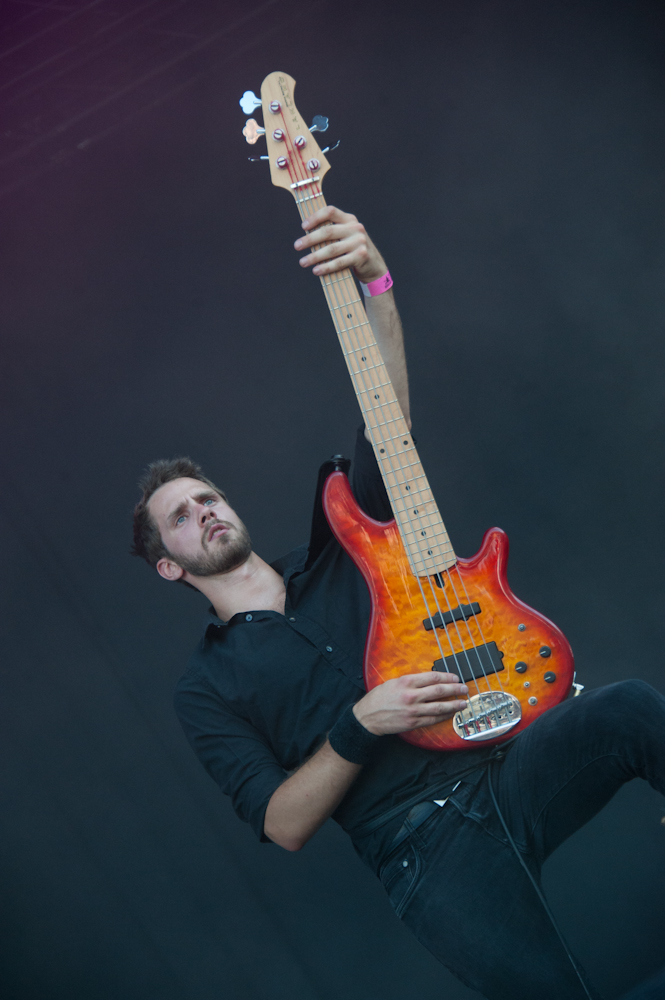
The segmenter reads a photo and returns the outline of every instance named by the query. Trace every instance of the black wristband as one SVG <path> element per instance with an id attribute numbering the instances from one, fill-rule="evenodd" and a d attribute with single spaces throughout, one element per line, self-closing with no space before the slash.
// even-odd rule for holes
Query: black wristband
<path id="1" fill-rule="evenodd" d="M 369 760 L 376 745 L 381 737 L 370 732 L 357 719 L 353 711 L 353 705 L 349 705 L 343 712 L 329 733 L 328 739 L 331 746 L 336 753 L 344 759 L 356 764 L 366 764 Z"/>

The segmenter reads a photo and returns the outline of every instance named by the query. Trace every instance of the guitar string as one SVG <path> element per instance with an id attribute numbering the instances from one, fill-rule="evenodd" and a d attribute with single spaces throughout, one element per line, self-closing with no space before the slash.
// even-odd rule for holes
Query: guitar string
<path id="1" fill-rule="evenodd" d="M 347 309 L 352 308 L 356 311 L 362 307 L 362 303 L 357 294 L 357 290 L 355 284 L 352 280 L 349 273 L 348 284 L 345 283 L 347 294 L 353 287 L 353 292 L 345 298 L 341 304 L 336 286 L 344 284 L 341 281 L 329 282 L 324 279 L 328 276 L 322 276 L 322 281 L 326 295 L 329 300 L 329 305 L 331 305 L 333 296 L 336 302 L 334 318 L 340 327 L 340 333 L 345 333 L 348 344 L 353 354 L 362 350 L 370 351 L 370 342 L 361 348 L 358 342 L 358 334 L 354 332 L 354 338 L 358 346 L 353 351 L 353 345 L 352 340 L 349 334 L 348 324 L 345 323 L 343 318 L 335 314 L 342 311 L 341 307 L 343 306 Z M 462 648 L 459 653 L 456 651 L 449 635 L 443 615 L 439 607 L 439 619 L 446 635 L 452 656 L 458 669 L 458 674 L 461 682 L 463 673 L 460 668 L 460 664 L 458 658 L 464 657 L 467 661 L 470 676 L 474 681 L 479 694 L 480 692 L 476 675 L 471 667 L 468 652 Z M 414 572 L 417 581 L 423 602 L 435 641 L 443 662 L 445 658 L 430 606 L 422 586 L 419 574 Z M 370 392 L 368 393 L 366 380 L 367 370 L 359 368 L 355 370 L 350 363 L 349 368 L 352 379 L 357 392 L 360 397 L 359 389 L 357 383 L 362 379 L 363 392 L 371 395 L 371 388 L 376 388 L 377 386 L 370 386 Z M 354 331 L 365 328 L 366 332 L 370 334 L 373 341 L 373 332 L 367 319 L 365 317 L 364 321 L 358 324 L 353 324 L 352 328 Z M 371 366 L 374 368 L 385 368 L 378 346 L 378 344 L 371 344 L 372 349 L 379 357 L 381 364 Z M 389 452 L 385 464 L 389 466 L 396 480 L 398 479 L 392 461 L 392 457 Z M 391 406 L 400 407 L 397 398 L 393 401 L 389 399 L 386 403 L 380 404 L 380 407 Z M 453 624 L 457 632 L 460 646 L 463 647 L 463 642 L 459 633 L 459 630 L 453 619 Z M 474 707 L 470 706 L 474 718 L 477 721 Z M 410 547 L 408 540 L 403 538 L 403 541 L 406 543 L 407 551 Z M 434 593 L 435 600 L 438 608 L 438 602 Z M 351 318 L 347 310 L 346 317 Z M 370 425 L 370 434 L 372 437 L 372 429 Z M 410 435 L 407 430 L 407 435 L 410 440 Z M 348 351 L 345 352 L 348 360 Z M 428 514 L 428 524 L 429 522 L 429 512 Z M 482 670 L 482 663 L 480 660 L 481 668 Z M 452 610 L 449 604 L 449 610 Z M 428 575 L 428 579 L 432 584 Z"/>
<path id="2" fill-rule="evenodd" d="M 323 276 L 322 281 L 324 285 L 324 290 L 329 301 L 329 304 L 334 310 L 333 316 L 340 327 L 340 333 L 346 333 L 348 343 L 353 352 L 353 345 L 349 336 L 349 324 L 345 323 L 344 319 L 336 314 L 341 312 L 344 307 L 347 311 L 347 318 L 351 318 L 348 312 L 349 307 L 355 310 L 362 305 L 361 301 L 357 295 L 357 289 L 350 276 L 350 271 L 347 281 L 346 288 L 347 294 L 353 287 L 353 292 L 349 295 L 340 303 L 338 289 L 333 286 L 345 285 L 345 282 L 337 281 L 325 281 L 330 276 Z M 433 591 L 434 598 L 439 612 L 439 620 L 444 630 L 453 657 L 458 670 L 458 675 L 462 680 L 463 672 L 460 668 L 458 657 L 466 659 L 470 677 L 474 682 L 479 694 L 480 690 L 478 683 L 478 675 L 473 671 L 469 657 L 469 652 L 463 648 L 463 641 L 460 634 L 459 629 L 452 615 L 452 608 L 447 600 L 449 610 L 451 614 L 452 623 L 457 633 L 459 643 L 462 648 L 459 652 L 456 651 L 450 637 L 440 606 L 439 607 L 436 593 Z M 415 574 L 419 587 L 421 593 L 421 597 L 429 619 L 432 632 L 441 656 L 442 660 L 446 660 L 441 646 L 438 633 L 436 629 L 429 603 L 423 589 L 418 573 Z M 362 378 L 364 394 L 368 394 L 367 385 L 365 378 L 367 373 L 366 369 L 358 369 L 357 371 L 349 364 L 350 371 L 354 385 L 358 380 L 358 376 Z M 352 324 L 352 330 L 368 328 L 367 332 L 371 335 L 373 340 L 373 334 L 366 318 L 360 324 Z M 372 349 L 375 350 L 381 362 L 381 365 L 372 365 L 373 368 L 386 368 L 380 356 L 380 352 L 377 344 L 372 344 Z M 385 405 L 399 407 L 398 401 L 389 399 L 387 403 L 381 404 L 379 408 L 387 406 Z M 391 461 L 386 463 L 391 468 L 395 480 L 399 480 Z M 362 347 L 358 346 L 355 351 L 366 350 L 369 354 L 370 343 Z M 482 662 L 477 652 L 481 671 L 485 674 Z M 473 706 L 470 706 L 475 720 L 477 719 Z M 410 548 L 408 540 L 403 538 L 407 548 Z M 431 579 L 428 574 L 428 580 L 432 589 Z M 356 343 L 358 343 L 357 332 L 355 335 Z M 428 525 L 430 522 L 430 516 L 428 511 Z M 470 634 L 470 638 L 473 646 L 473 638 Z M 359 397 L 360 393 L 358 387 L 356 387 Z M 334 306 L 332 300 L 333 296 L 335 300 Z M 372 434 L 372 429 L 370 425 L 370 434 Z M 389 453 L 388 460 L 392 457 Z M 348 352 L 345 352 L 348 359 Z M 488 687 L 492 686 L 488 682 Z"/>
<path id="3" fill-rule="evenodd" d="M 365 312 L 361 302 L 357 296 L 357 289 L 354 282 L 352 285 L 354 294 L 350 295 L 348 303 L 345 298 L 343 303 L 339 303 L 339 297 L 337 289 L 334 286 L 343 284 L 341 279 L 334 280 L 331 275 L 326 283 L 326 277 L 324 274 L 321 279 L 329 306 L 333 305 L 330 300 L 333 295 L 329 295 L 329 290 L 330 286 L 333 286 L 330 290 L 334 295 L 337 302 L 336 312 L 341 312 L 342 307 L 347 308 L 352 308 L 354 312 L 361 311 L 358 307 L 362 307 L 362 313 Z M 325 202 L 319 188 L 316 184 L 312 196 L 306 196 L 302 199 L 298 198 L 297 188 L 294 192 L 295 199 L 300 211 L 301 217 L 306 217 L 312 213 L 315 207 L 313 206 L 303 204 L 304 201 L 313 201 L 321 199 L 325 205 Z M 289 168 L 289 175 L 293 184 L 293 175 L 291 169 L 291 164 L 293 164 L 296 169 L 296 176 L 300 173 L 304 174 L 305 169 L 305 165 L 303 161 L 303 151 L 292 147 L 290 151 L 293 155 L 288 158 Z M 441 647 L 436 628 L 434 624 L 430 608 L 422 587 L 419 575 L 416 572 L 416 577 L 418 582 L 425 608 L 431 624 L 433 633 L 442 658 L 445 659 Z M 438 598 L 432 584 L 430 576 L 428 574 L 428 579 L 435 601 L 439 615 L 439 618 L 443 627 L 456 664 L 459 667 L 456 653 L 450 639 L 447 628 L 444 621 L 442 612 L 438 602 Z M 382 403 L 378 408 L 370 404 L 370 408 L 373 410 L 379 409 L 380 411 L 384 410 L 385 405 L 388 405 L 390 413 L 394 402 L 399 413 L 400 408 L 397 398 L 392 402 L 389 398 L 386 404 Z M 286 148 L 289 149 L 290 141 L 290 133 L 285 121 L 282 109 L 280 107 L 280 116 L 285 127 Z M 354 325 L 353 329 L 369 328 L 373 340 L 373 333 L 366 317 L 361 318 L 361 322 Z M 470 674 L 473 678 L 476 685 L 476 689 L 478 690 L 478 685 L 475 673 L 474 674 L 470 664 L 468 652 L 466 650 L 462 649 L 468 665 Z M 375 343 L 371 345 L 378 355 L 380 364 L 372 366 L 375 368 L 385 367 L 380 351 L 378 348 L 378 344 Z M 395 483 L 399 483 L 399 478 L 394 469 L 390 452 L 388 452 L 388 456 L 390 468 Z M 343 317 L 341 325 L 349 343 L 351 343 L 349 335 L 350 331 Z M 487 684 L 491 687 L 483 667 L 479 653 L 476 649 L 476 654 Z M 461 646 L 464 646 L 455 620 L 453 617 L 453 623 Z M 471 642 L 473 643 L 473 638 L 466 618 L 462 612 L 467 628 Z M 452 611 L 445 588 L 443 588 L 446 599 L 447 605 L 452 618 Z M 431 528 L 431 515 L 430 511 L 426 509 L 428 527 Z M 349 367 L 355 386 L 356 378 L 356 374 L 349 363 Z M 409 553 L 412 562 L 414 561 L 410 544 L 407 542 L 407 550 Z M 359 352 L 360 346 L 358 343 L 358 336 L 356 332 L 355 337 L 357 346 L 356 350 Z M 366 387 L 365 379 L 363 376 L 364 389 L 366 395 L 370 394 Z M 391 414 L 392 421 L 399 422 L 399 418 L 396 418 Z M 437 534 L 442 534 L 447 537 L 447 533 L 445 530 L 445 525 L 443 532 Z M 338 320 L 342 317 L 337 317 L 333 312 L 333 318 Z M 422 491 L 419 489 L 415 492 L 422 495 Z M 450 550 L 451 548 L 448 538 L 447 546 Z M 417 528 L 412 528 L 412 532 L 414 535 Z M 348 277 L 352 282 L 350 271 L 348 273 Z M 436 543 L 436 547 L 441 548 L 440 543 Z M 380 386 L 370 386 L 370 388 L 379 388 Z M 373 436 L 372 429 L 370 426 L 370 435 Z M 452 579 L 448 572 L 448 574 L 452 586 Z M 460 670 L 459 675 L 462 680 L 462 673 Z M 368 342 L 367 348 L 369 352 L 370 345 Z M 400 471 L 405 472 L 403 465 Z M 364 377 L 367 373 L 366 371 L 362 373 Z M 441 583 L 441 576 L 439 572 L 439 580 Z M 306 179 L 302 175 L 299 179 Z M 351 318 L 349 314 L 347 312 L 347 318 Z M 400 497 L 403 503 L 405 498 Z M 422 524 L 422 518 L 419 518 L 420 523 Z M 297 170 L 300 165 L 301 171 Z M 459 600 L 457 604 L 461 607 Z M 392 386 L 389 381 L 387 384 Z M 431 496 L 431 492 L 429 489 L 428 491 Z M 406 542 L 403 534 L 403 540 Z M 458 569 L 458 575 L 461 577 Z M 343 277 L 347 278 L 347 274 Z M 413 498 L 409 499 L 413 502 Z M 403 421 L 403 413 L 402 416 L 402 423 Z M 420 503 L 419 507 L 423 505 Z M 453 590 L 455 590 L 454 585 L 453 586 Z M 408 437 L 412 440 L 408 434 Z M 482 631 L 480 630 L 482 637 Z"/>
<path id="4" fill-rule="evenodd" d="M 333 318 L 337 320 L 343 320 L 340 324 L 341 330 L 345 335 L 351 347 L 351 340 L 349 335 L 351 331 L 369 327 L 368 322 L 366 318 L 359 323 L 348 325 L 342 317 L 335 314 L 341 313 L 342 308 L 347 309 L 351 308 L 355 313 L 362 304 L 357 295 L 357 290 L 354 282 L 352 286 L 355 295 L 347 296 L 341 303 L 339 299 L 338 289 L 334 286 L 344 286 L 344 279 L 335 279 L 330 275 L 323 275 L 321 278 L 329 305 L 333 314 Z M 463 672 L 459 668 L 458 656 L 464 655 L 469 669 L 470 679 L 472 679 L 479 694 L 478 675 L 475 674 L 469 658 L 469 653 L 466 649 L 462 648 L 459 654 L 455 651 L 439 604 L 437 595 L 433 587 L 429 574 L 428 579 L 439 615 L 439 619 L 446 635 L 451 652 L 459 672 L 460 681 L 462 680 Z M 416 572 L 416 576 L 423 601 L 436 643 L 442 658 L 445 662 L 445 658 L 440 643 L 430 606 L 422 587 L 419 576 Z M 355 371 L 349 362 L 349 367 L 350 373 L 355 385 L 358 375 L 362 375 L 363 387 L 363 392 L 367 395 L 371 395 L 371 388 L 379 388 L 383 385 L 391 383 L 380 383 L 373 386 L 368 390 L 364 376 L 368 374 L 367 369 Z M 473 637 L 466 617 L 462 611 L 463 619 L 465 622 L 471 643 L 476 654 L 480 668 L 489 689 L 491 690 L 491 686 L 483 665 L 478 649 L 475 647 Z M 302 217 L 312 214 L 315 209 L 314 206 L 303 204 L 304 199 L 299 199 L 296 192 L 295 199 L 297 203 Z M 444 587 L 444 593 L 454 627 L 461 647 L 463 647 L 463 641 L 460 634 L 459 628 L 452 614 L 452 609 Z M 381 403 L 378 408 L 371 404 L 369 408 L 373 410 L 380 409 L 382 412 L 387 405 L 390 409 L 395 403 L 399 409 L 398 399 L 392 400 L 388 399 L 385 403 Z M 385 368 L 377 344 L 370 345 L 369 342 L 366 346 L 369 354 L 370 346 L 375 349 L 379 357 L 380 364 L 375 364 L 370 367 L 375 369 L 380 368 Z M 386 461 L 385 465 L 389 465 L 395 483 L 399 482 L 399 478 L 391 461 Z M 306 198 L 307 201 L 323 199 L 322 195 L 315 191 L 315 196 Z M 431 530 L 431 512 L 426 509 L 427 525 Z M 358 336 L 356 332 L 355 337 L 357 346 L 354 354 L 365 348 L 360 346 L 358 342 Z M 407 549 L 411 555 L 411 560 L 414 561 L 410 551 L 411 546 L 407 543 Z M 413 534 L 418 530 L 417 527 L 413 527 L 410 529 Z M 405 470 L 403 463 L 399 471 L 404 472 Z M 420 524 L 424 523 L 422 517 L 418 517 Z M 399 418 L 393 417 L 392 420 L 397 423 Z M 333 294 L 336 302 L 333 306 L 332 300 Z M 404 498 L 400 497 L 401 502 L 406 505 Z M 387 458 L 389 460 L 392 458 L 389 451 Z M 445 531 L 434 534 L 442 534 L 447 535 Z M 347 312 L 347 318 L 352 318 L 348 311 Z M 411 497 L 411 502 L 418 502 Z M 370 426 L 370 435 L 372 435 L 372 429 Z M 348 293 L 349 289 L 347 284 L 346 290 Z M 349 272 L 348 279 L 350 279 L 350 272 Z M 448 541 L 448 548 L 451 548 Z M 348 357 L 346 361 L 351 361 Z M 403 541 L 407 541 L 403 536 Z M 416 492 L 421 493 L 420 489 Z M 421 502 L 420 507 L 424 506 Z M 438 578 L 441 580 L 440 573 Z M 347 278 L 345 274 L 343 278 Z M 473 713 L 475 719 L 475 711 Z M 440 549 L 440 542 L 438 546 Z"/>
<path id="5" fill-rule="evenodd" d="M 350 333 L 354 330 L 365 329 L 369 328 L 374 343 L 369 342 L 366 346 L 368 353 L 370 349 L 375 350 L 379 360 L 379 364 L 372 364 L 371 369 L 385 368 L 381 353 L 373 337 L 373 333 L 366 317 L 360 317 L 360 322 L 349 325 L 341 315 L 342 309 L 350 309 L 354 312 L 364 311 L 349 269 L 347 273 L 336 278 L 331 274 L 321 276 L 321 281 L 334 319 L 342 328 L 340 332 L 345 334 L 347 341 L 352 348 L 353 360 L 358 364 L 356 355 L 360 354 L 361 347 L 358 342 L 358 334 L 355 333 L 356 347 L 354 352 L 351 342 Z M 474 672 L 469 657 L 469 652 L 474 652 L 489 692 L 493 691 L 492 684 L 488 677 L 480 655 L 480 648 L 484 647 L 488 658 L 491 662 L 487 640 L 485 639 L 481 624 L 476 619 L 475 623 L 481 638 L 481 645 L 476 647 L 470 626 L 470 619 L 465 612 L 460 601 L 449 567 L 437 572 L 445 599 L 460 645 L 464 647 L 457 621 L 453 616 L 453 610 L 450 604 L 447 591 L 442 581 L 442 575 L 448 578 L 456 600 L 472 646 L 471 651 L 462 648 L 461 653 L 463 653 L 472 678 L 479 694 L 478 677 Z M 391 504 L 402 530 L 402 538 L 413 565 L 415 561 L 410 543 L 405 536 L 405 530 L 415 536 L 419 528 L 424 535 L 422 528 L 425 518 L 419 513 L 418 522 L 415 526 L 410 520 L 406 525 L 402 518 L 406 514 L 407 500 L 400 494 L 400 502 L 404 508 L 400 511 L 396 510 L 396 498 L 391 495 Z M 280 109 L 280 116 L 285 127 L 286 146 L 293 155 L 289 158 L 289 174 L 292 180 L 291 163 L 296 169 L 296 176 L 300 175 L 298 179 L 305 179 L 304 151 L 290 142 L 291 136 L 285 121 L 282 109 Z M 319 185 L 314 185 L 313 194 L 299 198 L 296 188 L 294 195 L 302 217 L 312 214 L 315 209 L 304 202 L 321 200 L 326 205 Z M 412 503 L 417 501 L 419 512 L 425 506 L 426 530 L 432 530 L 432 513 L 428 506 L 433 503 L 438 515 L 438 509 L 427 483 L 430 498 L 423 503 L 421 488 L 414 491 L 416 498 L 412 495 L 409 499 Z M 367 389 L 365 377 L 368 373 L 368 366 L 361 370 L 354 371 L 350 358 L 347 353 L 347 362 L 354 386 L 358 392 L 356 383 L 358 374 L 363 376 L 363 390 L 366 396 L 372 395 L 371 390 L 388 385 L 392 388 L 390 381 L 386 383 L 376 383 Z M 404 422 L 403 413 L 396 417 L 392 415 L 393 405 L 400 413 L 399 401 L 388 398 L 385 403 L 382 403 L 377 407 L 372 404 L 365 408 L 374 411 L 379 410 L 382 414 L 386 407 L 391 415 L 384 423 L 393 422 L 397 423 Z M 443 616 L 436 591 L 433 586 L 431 577 L 428 573 L 428 581 L 440 620 L 457 666 L 458 662 Z M 443 654 L 434 623 L 429 604 L 420 584 L 420 575 L 416 572 L 421 594 L 442 658 Z M 393 456 L 389 449 L 383 464 L 389 468 L 395 485 L 399 485 L 399 478 L 392 461 Z M 442 548 L 452 550 L 445 526 L 441 520 L 442 532 L 434 531 L 434 538 L 443 536 L 447 541 Z M 456 561 L 454 567 L 467 599 L 467 604 L 470 605 L 466 585 Z M 353 292 L 345 297 L 340 304 L 338 291 L 339 287 L 345 288 L 346 293 L 353 287 Z M 420 461 L 407 466 L 401 461 L 398 471 L 404 473 L 407 468 L 420 465 Z M 505 694 L 500 677 L 494 672 L 492 676 L 496 679 L 501 693 Z M 425 561 L 420 551 L 420 543 L 417 547 L 423 568 Z M 442 547 L 441 542 L 437 540 L 434 544 L 441 553 Z M 331 299 L 333 295 L 336 300 L 336 304 L 333 308 Z M 372 427 L 369 428 L 370 436 L 375 437 Z M 390 490 L 391 494 L 395 493 L 394 485 Z M 347 311 L 347 319 L 352 317 Z M 376 443 L 373 439 L 373 444 L 376 450 Z M 387 443 L 384 438 L 380 443 Z M 394 435 L 395 441 L 399 436 Z M 416 499 L 419 494 L 420 500 Z M 413 444 L 409 433 L 409 438 Z"/>
<path id="6" fill-rule="evenodd" d="M 469 603 L 469 597 L 464 579 L 457 565 L 453 568 L 455 568 L 466 597 L 467 603 Z M 476 623 L 483 643 L 487 647 L 487 642 L 485 639 L 481 624 L 478 620 Z M 506 694 L 502 684 L 501 679 L 498 675 L 495 675 L 503 694 Z M 508 682 L 510 675 L 510 667 L 506 667 L 506 682 Z M 452 575 L 451 577 L 451 583 L 454 589 L 454 584 L 452 584 Z"/>
<path id="7" fill-rule="evenodd" d="M 368 343 L 361 348 L 358 342 L 358 336 L 356 332 L 355 336 L 356 344 L 358 345 L 353 353 L 362 350 L 366 350 L 369 355 L 371 349 L 371 351 L 380 357 L 380 352 L 378 346 L 374 341 L 374 336 L 369 323 L 367 319 L 357 326 L 364 330 Z M 435 627 L 432 612 L 427 601 L 417 573 L 414 573 L 420 589 L 423 602 L 441 658 L 445 659 L 439 636 Z M 350 366 L 352 381 L 360 398 L 359 384 L 362 380 L 363 393 L 370 395 L 372 386 L 367 391 L 366 372 L 360 368 L 356 374 Z M 334 297 L 339 305 L 339 298 L 335 285 L 341 284 L 339 282 L 329 283 L 322 279 L 326 296 L 330 300 Z M 335 317 L 338 324 L 339 324 L 341 333 L 346 333 L 349 345 L 353 349 L 351 338 L 348 330 L 344 330 L 344 321 L 339 322 L 339 317 Z M 457 665 L 457 654 L 451 641 L 446 628 L 444 628 L 450 649 Z M 402 536 L 408 554 L 411 555 L 411 563 L 415 562 L 410 550 L 411 546 L 410 542 Z M 362 308 L 362 303 L 359 297 L 353 300 L 353 306 L 357 304 L 356 308 Z M 378 407 L 374 407 L 370 403 L 371 409 L 382 409 L 387 405 L 391 405 L 392 400 L 389 404 L 382 404 Z M 390 470 L 393 474 L 396 481 L 398 478 L 390 461 Z M 357 290 L 354 282 L 353 285 L 353 291 L 357 296 Z M 370 436 L 374 437 L 371 425 L 369 429 Z M 374 367 L 385 367 L 381 358 L 381 364 Z M 376 450 L 376 443 L 373 439 L 372 442 Z M 343 352 L 348 356 L 348 351 Z M 389 454 L 388 459 L 392 458 Z M 347 285 L 347 291 L 350 290 Z M 342 345 L 344 349 L 344 343 Z"/>
<path id="8" fill-rule="evenodd" d="M 471 650 L 465 649 L 463 640 L 446 591 L 442 583 L 442 587 L 454 629 L 457 634 L 458 639 L 461 649 L 460 653 L 456 653 L 447 630 L 441 607 L 438 600 L 438 596 L 432 584 L 431 578 L 428 574 L 428 580 L 439 615 L 439 621 L 444 629 L 449 646 L 459 673 L 460 679 L 463 680 L 463 673 L 459 668 L 458 656 L 466 660 L 469 674 L 469 680 L 472 680 L 479 695 L 481 694 L 478 680 L 482 674 L 489 693 L 493 691 L 493 685 L 488 676 L 480 654 L 480 648 L 477 646 L 470 628 L 469 619 L 462 608 L 451 577 L 448 571 L 446 574 L 450 581 L 453 591 L 458 599 L 457 601 L 469 638 L 471 645 Z M 369 342 L 366 348 L 358 346 L 355 352 L 353 350 L 353 345 L 349 336 L 350 330 L 357 331 L 367 325 L 367 321 L 365 318 L 364 322 L 349 324 L 341 317 L 342 309 L 345 309 L 347 318 L 351 318 L 348 309 L 351 308 L 355 311 L 360 304 L 360 300 L 357 296 L 357 291 L 354 284 L 352 284 L 353 294 L 347 296 L 340 302 L 337 288 L 332 286 L 345 286 L 345 282 L 333 279 L 331 281 L 331 276 L 327 275 L 322 278 L 324 286 L 334 319 L 338 322 L 341 318 L 340 329 L 340 333 L 346 333 L 348 344 L 351 349 L 351 353 L 358 353 L 359 355 L 360 350 L 366 350 L 369 354 Z M 377 369 L 386 366 L 382 365 L 373 364 L 362 369 L 358 367 L 356 370 L 352 365 L 349 353 L 345 351 L 349 364 L 349 368 L 352 379 L 355 384 L 358 376 L 362 377 L 364 394 L 368 395 L 366 380 L 365 379 L 368 369 Z M 442 659 L 444 660 L 443 652 L 440 645 L 429 603 L 423 590 L 417 573 L 416 573 L 422 598 Z M 488 710 L 486 705 L 482 713 L 485 717 L 488 714 L 494 715 L 495 722 L 499 722 L 496 715 L 496 704 L 494 699 L 490 699 L 492 707 Z M 480 626 L 477 627 L 481 637 L 481 643 L 485 648 L 490 659 L 488 647 Z M 388 399 L 387 403 L 381 404 L 379 408 L 387 406 L 390 407 L 399 405 L 397 400 Z M 390 469 L 393 474 L 393 478 L 397 481 L 398 477 L 395 473 L 394 464 L 390 461 L 385 463 Z M 478 667 L 474 669 L 471 660 L 474 654 L 478 662 Z M 350 272 L 348 278 L 345 276 L 347 282 L 346 289 L 348 293 L 351 282 Z M 427 524 L 431 526 L 431 514 L 427 510 Z M 477 722 L 477 717 L 472 705 L 471 705 L 473 718 Z M 502 693 L 503 693 L 503 687 L 499 678 L 496 678 Z M 370 388 L 380 387 L 383 383 L 378 383 Z M 402 538 L 407 544 L 407 548 L 410 548 L 407 538 Z M 379 355 L 378 345 L 373 345 Z M 410 528 L 411 532 L 415 534 L 416 528 Z M 404 471 L 405 467 L 403 463 L 400 471 Z M 400 501 L 404 504 L 404 499 L 400 496 Z M 358 333 L 354 334 L 357 343 Z M 335 303 L 333 305 L 332 298 L 334 294 Z M 439 572 L 439 580 L 441 583 L 441 575 Z M 370 426 L 370 434 L 373 432 Z M 388 453 L 388 459 L 392 458 Z M 357 360 L 353 359 L 357 365 Z M 382 439 L 381 443 L 386 443 Z M 356 391 L 360 394 L 357 387 Z M 480 727 L 476 726 L 477 731 Z M 393 502 L 393 507 L 396 506 Z M 420 522 L 422 525 L 422 518 Z"/>
<path id="9" fill-rule="evenodd" d="M 480 688 L 478 682 L 479 674 L 472 668 L 469 651 L 464 648 L 464 643 L 458 626 L 455 620 L 447 595 L 444 591 L 451 619 L 451 627 L 455 630 L 459 642 L 460 650 L 455 650 L 449 631 L 444 618 L 443 613 L 438 601 L 438 596 L 434 590 L 431 580 L 431 576 L 428 573 L 427 577 L 435 604 L 438 611 L 440 624 L 444 632 L 461 682 L 463 678 L 463 670 L 461 669 L 460 660 L 466 660 L 467 665 L 470 678 L 474 683 L 478 694 L 480 694 Z M 434 621 L 430 603 L 424 591 L 419 572 L 414 573 L 416 578 L 432 631 L 444 665 L 445 667 L 445 657 L 442 650 L 437 628 Z M 395 479 L 398 480 L 392 461 L 393 456 L 389 452 L 384 464 L 389 467 Z M 479 653 L 476 651 L 481 672 L 485 675 L 485 679 L 490 687 Z M 383 406 L 394 406 L 399 408 L 399 403 L 396 398 L 395 401 L 389 400 L 387 404 L 379 404 Z M 475 722 L 478 722 L 474 705 L 469 703 L 470 710 Z M 358 374 L 363 378 L 363 384 L 365 384 L 365 377 L 366 373 L 363 369 L 359 369 Z M 402 535 L 407 551 L 410 549 L 410 542 Z M 380 359 L 381 357 L 380 350 L 377 343 L 373 346 Z M 353 347 L 351 337 L 346 336 L 350 347 Z M 374 439 L 373 429 L 370 424 L 370 434 Z M 385 368 L 385 364 L 381 358 L 381 365 L 376 367 L 380 367 Z M 353 375 L 353 369 L 351 369 L 352 375 L 352 379 L 355 384 L 355 379 Z M 469 632 L 472 645 L 474 645 L 473 638 Z M 364 323 L 371 329 L 367 319 Z M 428 519 L 427 523 L 430 524 L 430 516 L 428 512 Z M 408 439 L 412 440 L 410 434 L 407 432 Z M 352 287 L 356 293 L 355 282 Z M 373 441 L 375 448 L 377 448 L 376 441 Z M 362 303 L 358 300 L 360 306 L 362 307 Z M 345 325 L 342 320 L 341 326 Z M 420 524 L 424 523 L 421 518 Z"/>

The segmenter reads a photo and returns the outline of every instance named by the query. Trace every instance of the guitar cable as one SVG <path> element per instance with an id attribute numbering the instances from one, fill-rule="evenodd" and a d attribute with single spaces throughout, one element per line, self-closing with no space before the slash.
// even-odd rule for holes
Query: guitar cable
<path id="1" fill-rule="evenodd" d="M 560 929 L 541 889 L 526 863 L 513 838 L 499 806 L 495 793 L 492 780 L 492 769 L 496 760 L 504 756 L 500 751 L 489 763 L 487 770 L 488 782 L 491 797 L 497 814 L 510 845 L 527 875 L 559 939 L 570 962 L 580 982 L 588 1000 L 594 1000 Z"/>

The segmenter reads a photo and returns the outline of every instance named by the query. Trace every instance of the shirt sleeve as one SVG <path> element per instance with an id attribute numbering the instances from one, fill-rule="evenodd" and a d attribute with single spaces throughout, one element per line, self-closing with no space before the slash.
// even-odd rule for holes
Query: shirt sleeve
<path id="1" fill-rule="evenodd" d="M 364 424 L 358 429 L 355 450 L 351 473 L 351 483 L 354 495 L 360 506 L 367 514 L 379 521 L 388 521 L 394 517 L 371 443 L 364 436 Z"/>
<path id="2" fill-rule="evenodd" d="M 252 724 L 229 709 L 217 693 L 199 676 L 187 673 L 179 682 L 174 695 L 174 707 L 187 739 L 198 758 L 223 792 L 231 798 L 233 808 L 240 819 L 249 824 L 261 842 L 270 842 L 264 833 L 265 812 L 271 796 L 287 777 L 287 771 L 281 767 L 271 749 Z"/>

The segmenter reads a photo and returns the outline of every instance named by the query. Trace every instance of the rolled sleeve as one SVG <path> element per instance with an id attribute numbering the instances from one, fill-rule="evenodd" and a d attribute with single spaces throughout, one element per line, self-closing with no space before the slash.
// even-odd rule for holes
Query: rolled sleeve
<path id="1" fill-rule="evenodd" d="M 211 689 L 202 677 L 185 675 L 179 683 L 174 696 L 174 707 L 187 739 L 198 758 L 223 792 L 231 798 L 233 808 L 240 819 L 248 823 L 262 842 L 270 842 L 264 833 L 265 812 L 272 795 L 287 777 L 287 773 L 279 764 L 272 750 L 250 722 L 228 709 L 217 692 Z"/>

